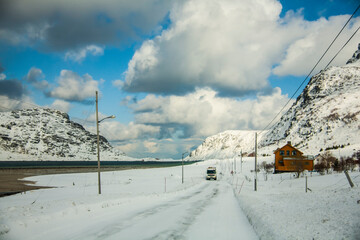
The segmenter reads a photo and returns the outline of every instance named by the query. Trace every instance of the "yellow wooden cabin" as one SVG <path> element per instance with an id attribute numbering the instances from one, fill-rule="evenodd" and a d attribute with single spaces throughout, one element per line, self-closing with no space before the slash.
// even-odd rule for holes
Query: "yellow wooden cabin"
<path id="1" fill-rule="evenodd" d="M 314 158 L 311 156 L 304 156 L 303 153 L 291 145 L 291 142 L 289 142 L 284 146 L 280 148 L 279 148 L 274 151 L 275 157 L 275 173 L 284 172 L 301 172 L 305 170 L 312 171 L 314 167 Z"/>

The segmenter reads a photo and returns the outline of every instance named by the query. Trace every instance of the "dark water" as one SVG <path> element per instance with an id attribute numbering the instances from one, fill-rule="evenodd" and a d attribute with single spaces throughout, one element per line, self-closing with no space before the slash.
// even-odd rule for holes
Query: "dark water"
<path id="1" fill-rule="evenodd" d="M 50 167 L 52 168 L 59 167 L 97 167 L 98 161 L 0 161 L 0 168 L 42 168 L 42 167 L 46 168 Z M 137 167 L 141 166 L 148 167 L 167 167 L 183 165 L 181 161 L 163 161 L 165 162 L 159 161 L 101 161 L 101 167 L 122 167 L 127 166 L 131 167 L 132 166 Z M 200 161 L 186 161 L 184 165 L 192 164 Z"/>

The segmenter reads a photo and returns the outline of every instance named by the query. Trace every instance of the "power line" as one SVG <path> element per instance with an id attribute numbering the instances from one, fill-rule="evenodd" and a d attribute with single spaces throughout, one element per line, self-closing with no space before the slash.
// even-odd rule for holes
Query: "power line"
<path id="1" fill-rule="evenodd" d="M 338 55 L 349 42 L 354 36 L 358 31 L 360 29 L 360 25 L 357 29 L 347 41 L 342 47 L 335 55 L 331 60 L 326 66 L 325 69 L 327 68 Z"/>
<path id="2" fill-rule="evenodd" d="M 360 3 L 354 12 L 350 17 L 336 36 L 328 47 L 324 53 L 320 58 L 300 85 L 292 95 L 286 103 L 281 109 L 269 123 L 261 130 L 260 134 L 272 124 L 275 120 L 281 113 L 285 108 L 291 101 L 293 98 L 301 88 L 306 81 L 315 69 L 326 54 L 331 47 L 342 32 L 344 29 L 348 24 L 360 7 Z M 359 27 L 346 43 L 339 51 L 334 57 L 328 64 L 325 68 L 328 67 L 328 66 L 337 55 L 345 46 L 351 39 L 356 33 L 359 29 L 360 27 Z M 274 126 L 275 126 L 276 123 L 274 123 L 271 127 L 270 129 Z M 285 115 L 287 113 L 286 111 Z"/>

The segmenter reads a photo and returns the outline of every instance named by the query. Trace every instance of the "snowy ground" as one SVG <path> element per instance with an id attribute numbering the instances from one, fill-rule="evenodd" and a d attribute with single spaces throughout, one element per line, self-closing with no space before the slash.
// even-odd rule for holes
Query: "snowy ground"
<path id="1" fill-rule="evenodd" d="M 242 165 L 237 161 L 237 174 L 231 175 L 233 160 L 212 160 L 185 166 L 185 180 L 183 185 L 181 179 L 181 167 L 110 172 L 102 173 L 102 194 L 98 196 L 97 173 L 53 175 L 32 177 L 27 179 L 37 181 L 38 185 L 56 186 L 57 188 L 38 190 L 16 195 L 0 198 L 0 239 L 213 239 L 360 239 L 360 206 L 357 202 L 360 198 L 360 172 L 349 173 L 356 186 L 351 189 L 343 173 L 320 176 L 314 174 L 308 177 L 308 186 L 312 191 L 305 194 L 305 178 L 295 179 L 289 174 L 268 175 L 266 179 L 264 174 L 258 174 L 258 191 L 254 192 L 254 177 L 250 170 L 254 164 L 253 159 L 249 158 Z M 218 181 L 205 181 L 205 173 L 207 166 L 216 166 L 220 174 Z"/>

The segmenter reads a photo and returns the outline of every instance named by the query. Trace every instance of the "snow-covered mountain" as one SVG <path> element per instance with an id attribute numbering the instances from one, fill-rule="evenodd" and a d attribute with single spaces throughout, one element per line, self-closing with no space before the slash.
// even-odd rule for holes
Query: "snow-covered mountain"
<path id="1" fill-rule="evenodd" d="M 196 159 L 216 159 L 214 158 L 222 159 L 231 158 L 235 156 L 239 156 L 241 152 L 245 157 L 254 152 L 255 139 L 255 135 L 256 131 L 229 130 L 206 138 L 204 142 L 196 149 L 190 153 L 189 157 Z M 262 138 L 266 132 L 257 135 L 258 142 Z"/>
<path id="2" fill-rule="evenodd" d="M 19 110 L 8 112 L 0 112 L 0 160 L 97 160 L 97 136 L 85 130 L 81 125 L 70 120 L 67 114 L 54 109 L 32 108 L 34 109 Z M 100 151 L 102 160 L 118 160 L 131 159 L 122 152 L 113 148 L 105 138 L 100 135 Z"/>
<path id="3" fill-rule="evenodd" d="M 291 141 L 294 146 L 312 154 L 318 153 L 326 149 L 331 149 L 348 146 L 353 146 L 355 149 L 360 143 L 360 62 L 358 58 L 360 50 L 360 43 L 359 49 L 345 66 L 337 67 L 330 67 L 323 71 L 312 77 L 308 84 L 291 108 L 284 114 L 280 120 L 264 137 L 260 143 L 260 147 Z"/>
<path id="4" fill-rule="evenodd" d="M 313 76 L 306 87 L 287 112 L 283 115 L 278 123 L 268 131 L 261 134 L 258 138 L 258 150 L 260 154 L 272 154 L 272 151 L 280 146 L 285 145 L 287 141 L 291 141 L 294 146 L 298 148 L 306 154 L 311 154 L 315 155 L 329 149 L 335 150 L 341 155 L 350 155 L 355 151 L 360 150 L 360 43 L 358 49 L 354 54 L 352 58 L 348 60 L 346 66 L 334 67 L 330 67 Z M 236 156 L 240 148 L 247 152 L 254 151 L 254 133 L 249 131 L 228 131 L 207 138 L 204 143 L 191 153 L 191 158 L 224 158 Z"/>

